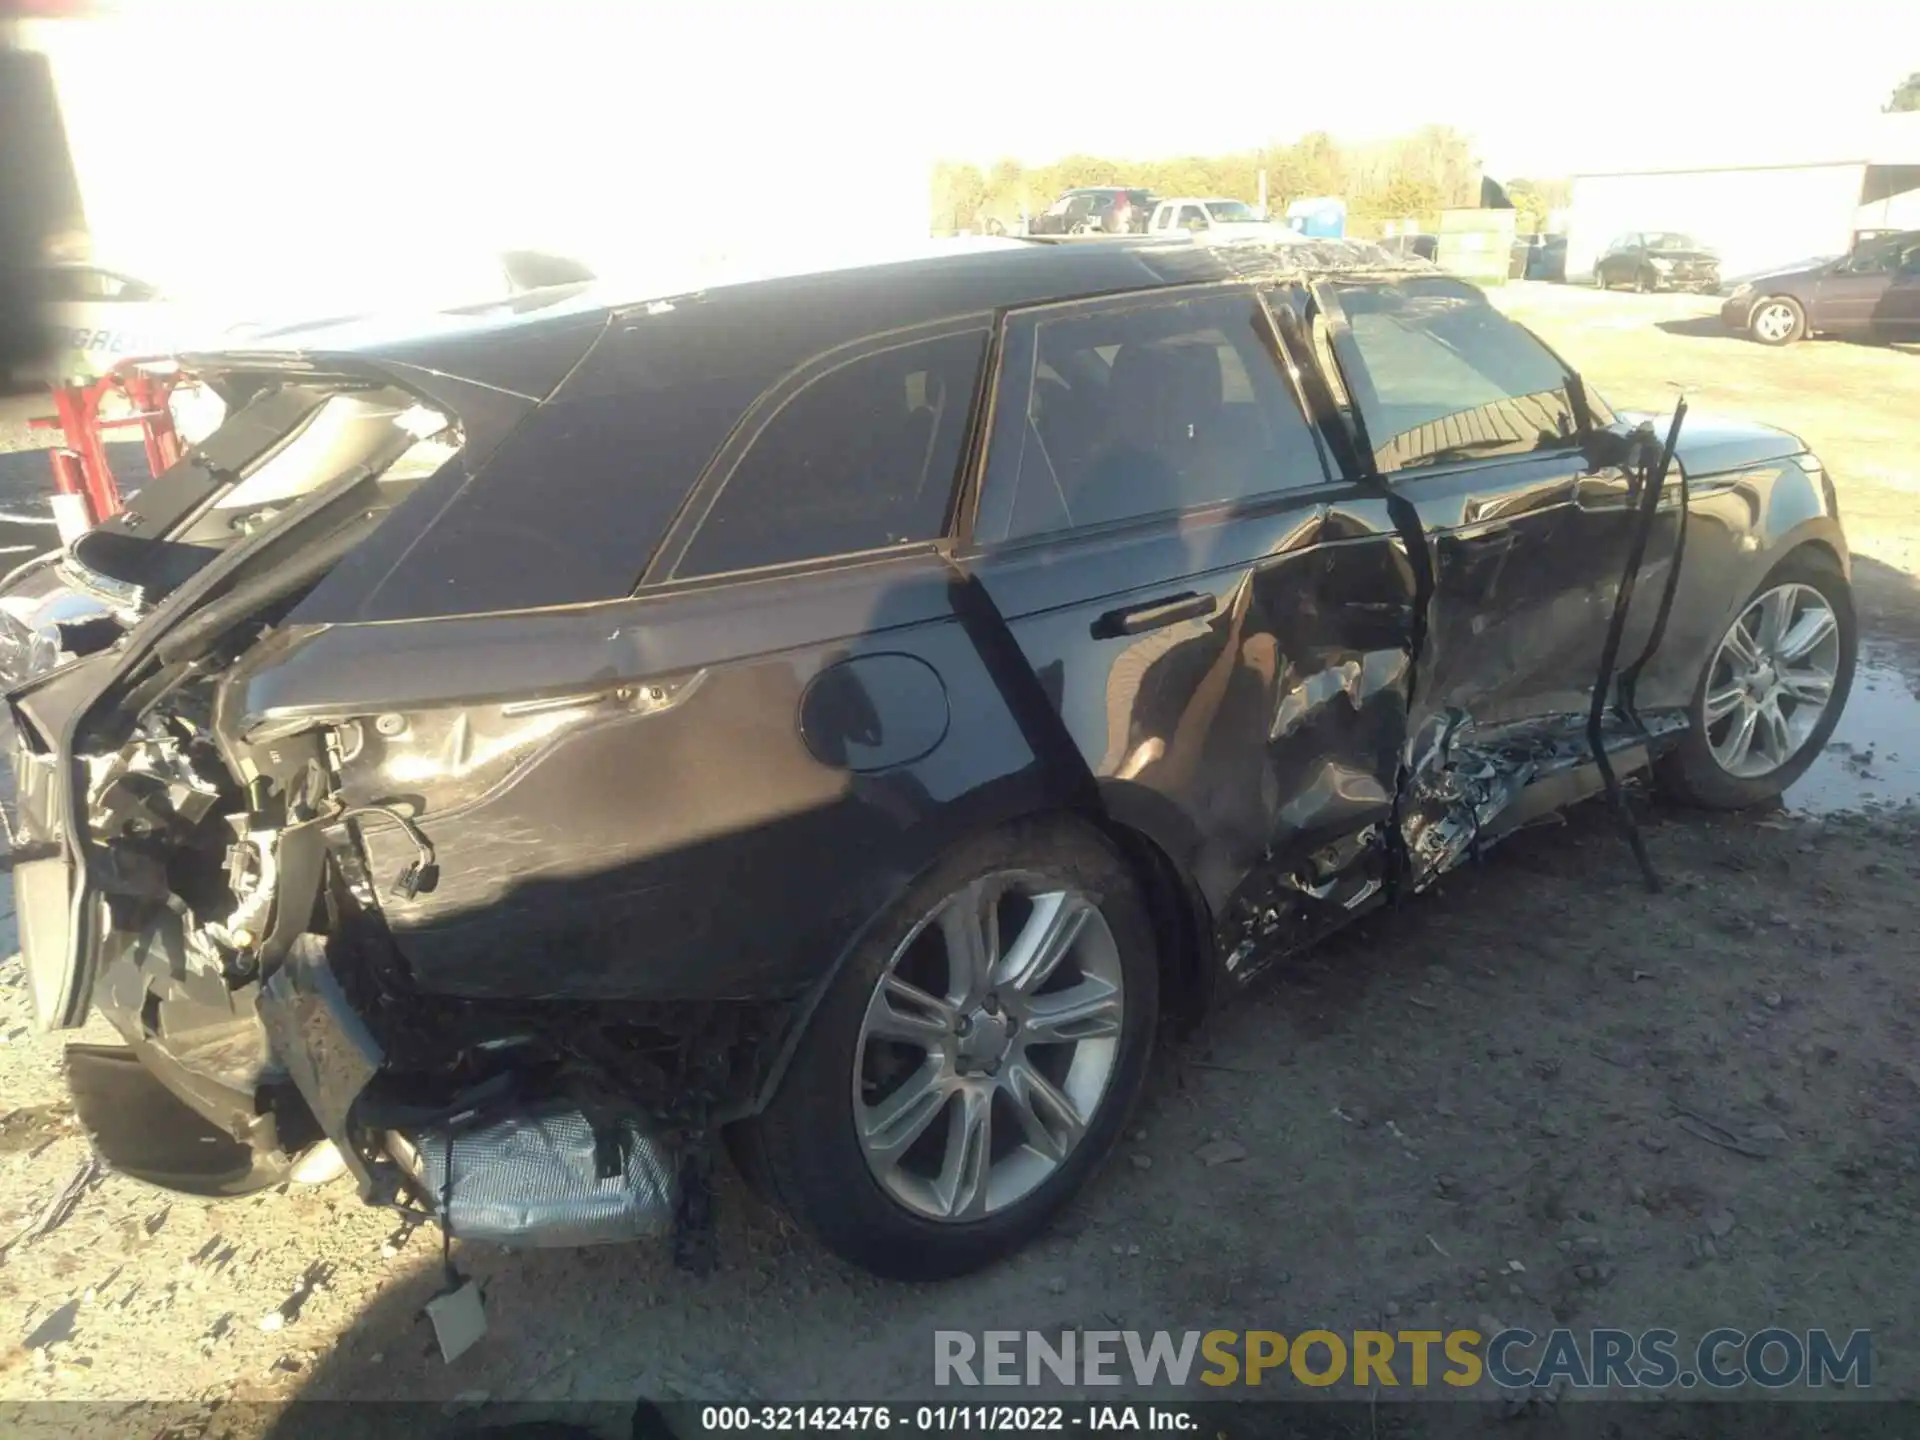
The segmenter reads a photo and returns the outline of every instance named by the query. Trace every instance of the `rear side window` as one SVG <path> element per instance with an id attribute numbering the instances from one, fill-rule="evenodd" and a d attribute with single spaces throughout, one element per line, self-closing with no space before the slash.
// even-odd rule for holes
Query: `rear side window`
<path id="1" fill-rule="evenodd" d="M 1324 477 L 1314 439 L 1276 365 L 1264 312 L 1250 295 L 1236 294 L 1108 307 L 1012 322 L 977 537 L 986 543 L 1173 512 L 1320 483 Z"/>
<path id="2" fill-rule="evenodd" d="M 900 345 L 848 361 L 810 381 L 781 405 L 736 463 L 674 573 L 688 578 L 868 551 L 942 535 L 988 332 L 982 330 Z"/>
<path id="3" fill-rule="evenodd" d="M 1346 388 L 1365 422 L 1382 473 L 1436 464 L 1567 447 L 1577 443 L 1577 427 L 1562 368 L 1553 355 L 1526 330 L 1501 314 L 1473 286 L 1439 275 L 1386 284 L 1333 284 L 1346 316 L 1354 353 L 1340 355 Z"/>

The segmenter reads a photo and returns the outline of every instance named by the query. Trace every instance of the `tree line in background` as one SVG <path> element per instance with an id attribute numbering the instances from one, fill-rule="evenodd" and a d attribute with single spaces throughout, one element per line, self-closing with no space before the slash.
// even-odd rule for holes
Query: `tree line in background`
<path id="1" fill-rule="evenodd" d="M 1896 88 L 1886 108 L 1889 113 L 1920 111 L 1920 71 L 1915 71 Z"/>
<path id="2" fill-rule="evenodd" d="M 939 161 L 932 176 L 932 227 L 935 233 L 980 232 L 994 222 L 1013 231 L 1023 215 L 1042 211 L 1068 189 L 1102 185 L 1137 185 L 1164 197 L 1191 196 L 1259 201 L 1259 173 L 1267 173 L 1269 207 L 1278 215 L 1292 199 L 1333 194 L 1345 199 L 1352 231 L 1376 234 L 1385 222 L 1414 218 L 1427 225 L 1440 209 L 1480 204 L 1481 172 L 1466 136 L 1446 126 L 1432 125 L 1402 137 L 1358 144 L 1338 142 L 1324 132 L 1313 132 L 1294 142 L 1220 155 L 1131 162 L 1081 154 L 1032 168 L 1004 159 L 985 169 L 965 162 Z M 1508 185 L 1522 232 L 1544 228 L 1550 210 L 1566 205 L 1569 189 L 1565 180 L 1520 181 Z"/>

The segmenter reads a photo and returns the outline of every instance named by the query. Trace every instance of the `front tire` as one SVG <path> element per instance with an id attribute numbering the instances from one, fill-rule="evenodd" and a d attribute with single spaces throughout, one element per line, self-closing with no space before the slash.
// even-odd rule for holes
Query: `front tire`
<path id="1" fill-rule="evenodd" d="M 1806 332 L 1806 319 L 1804 310 L 1798 302 L 1788 296 L 1768 296 L 1754 305 L 1748 317 L 1748 330 L 1754 341 L 1771 346 L 1784 346 L 1802 338 Z"/>
<path id="2" fill-rule="evenodd" d="M 1067 818 L 1028 821 L 961 846 L 919 879 L 856 947 L 824 995 L 774 1099 L 744 1136 L 769 1197 L 829 1249 L 883 1278 L 923 1281 L 955 1277 L 984 1267 L 1027 1244 L 1077 1191 L 1114 1145 L 1145 1077 L 1157 1020 L 1159 956 L 1139 885 L 1128 865 L 1098 832 Z"/>
<path id="3" fill-rule="evenodd" d="M 1778 565 L 1740 611 L 1710 657 L 1696 685 L 1689 712 L 1690 725 L 1678 749 L 1662 760 L 1661 779 L 1678 797 L 1709 809 L 1736 810 L 1773 802 L 1804 773 L 1828 742 L 1846 704 L 1857 659 L 1857 623 L 1849 584 L 1836 570 L 1800 554 Z"/>
<path id="4" fill-rule="evenodd" d="M 1596 289 L 1603 291 L 1610 289 L 1610 283 L 1604 265 L 1596 264 L 1594 272 L 1593 282 Z"/>

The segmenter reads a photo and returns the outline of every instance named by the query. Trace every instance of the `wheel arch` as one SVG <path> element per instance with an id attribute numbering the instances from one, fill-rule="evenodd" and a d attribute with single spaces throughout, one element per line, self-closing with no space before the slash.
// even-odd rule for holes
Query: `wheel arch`
<path id="1" fill-rule="evenodd" d="M 1218 974 L 1210 910 L 1189 870 L 1176 861 L 1164 842 L 1146 827 L 1108 812 L 1054 804 L 1011 813 L 948 838 L 915 872 L 898 880 L 882 903 L 874 905 L 838 948 L 831 963 L 797 1001 L 773 1055 L 753 1089 L 751 1101 L 738 1113 L 724 1116 L 724 1124 L 763 1111 L 776 1094 L 829 988 L 853 955 L 907 893 L 954 848 L 1018 825 L 1055 819 L 1080 824 L 1112 846 L 1140 884 L 1154 929 L 1162 989 L 1161 1014 L 1183 1030 L 1197 1023 L 1213 1000 Z"/>
<path id="2" fill-rule="evenodd" d="M 1119 850 L 1142 886 L 1154 927 L 1161 982 L 1161 1014 L 1183 1032 L 1198 1024 L 1213 1002 L 1219 972 L 1211 911 L 1189 869 L 1179 864 L 1162 844 L 1145 831 L 1107 815 L 1097 826 Z"/>

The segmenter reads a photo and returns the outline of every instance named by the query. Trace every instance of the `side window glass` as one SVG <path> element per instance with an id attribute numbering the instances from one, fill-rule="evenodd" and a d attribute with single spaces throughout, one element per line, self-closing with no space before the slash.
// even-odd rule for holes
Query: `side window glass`
<path id="1" fill-rule="evenodd" d="M 1902 254 L 1914 245 L 1913 236 L 1895 236 L 1882 238 L 1857 246 L 1847 267 L 1856 273 L 1883 274 L 1902 267 Z"/>
<path id="2" fill-rule="evenodd" d="M 1250 295 L 1234 295 L 1110 306 L 1042 319 L 1016 317 L 1010 324 L 1005 371 L 977 538 L 987 543 L 1176 512 L 1321 483 L 1324 477 L 1315 441 L 1273 357 L 1265 314 Z"/>
<path id="3" fill-rule="evenodd" d="M 1375 450 L 1375 463 L 1383 473 L 1440 463 L 1569 447 L 1577 443 L 1577 425 L 1560 364 L 1532 335 L 1496 310 L 1479 291 L 1450 277 L 1415 277 L 1391 284 L 1334 284 L 1358 358 L 1358 375 L 1349 365 L 1346 379 Z"/>
<path id="4" fill-rule="evenodd" d="M 675 570 L 680 579 L 854 553 L 938 538 L 943 531 L 987 336 L 984 330 L 896 346 L 849 361 L 809 382 L 773 415 L 736 464 Z"/>
<path id="5" fill-rule="evenodd" d="M 1183 227 L 1191 229 L 1202 229 L 1207 227 L 1207 218 L 1200 207 L 1190 205 L 1181 207 L 1179 219 L 1179 224 Z"/>

